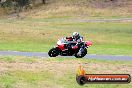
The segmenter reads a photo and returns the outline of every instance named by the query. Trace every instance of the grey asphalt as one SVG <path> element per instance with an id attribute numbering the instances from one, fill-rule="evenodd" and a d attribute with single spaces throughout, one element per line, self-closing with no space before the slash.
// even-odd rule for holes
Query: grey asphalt
<path id="1" fill-rule="evenodd" d="M 49 57 L 47 53 L 45 52 L 26 52 L 12 51 L 0 51 L 0 56 L 21 56 L 34 57 Z M 100 55 L 92 54 L 88 54 L 83 58 L 92 59 L 99 59 L 112 60 L 127 60 L 132 61 L 132 56 L 128 56 L 118 55 Z M 72 56 L 64 56 L 66 57 L 62 56 L 64 57 L 60 56 L 58 57 L 67 58 L 71 58 L 69 57 L 76 58 Z"/>
<path id="2" fill-rule="evenodd" d="M 80 20 L 80 22 L 117 22 L 128 21 L 132 21 L 132 18 L 112 18 L 110 19 L 94 19 L 84 20 Z"/>

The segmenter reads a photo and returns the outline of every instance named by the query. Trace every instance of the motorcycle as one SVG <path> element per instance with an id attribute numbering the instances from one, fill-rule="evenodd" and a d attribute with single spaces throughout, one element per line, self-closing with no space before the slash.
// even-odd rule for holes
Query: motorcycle
<path id="1" fill-rule="evenodd" d="M 58 45 L 49 50 L 48 55 L 51 57 L 55 57 L 59 55 L 62 56 L 75 56 L 77 58 L 83 58 L 87 53 L 87 47 L 88 49 L 91 45 L 92 47 L 92 42 L 90 41 L 85 41 L 87 42 L 84 41 L 79 44 L 76 43 L 71 40 L 73 39 L 69 39 L 63 38 L 62 39 L 58 39 L 57 44 Z"/>

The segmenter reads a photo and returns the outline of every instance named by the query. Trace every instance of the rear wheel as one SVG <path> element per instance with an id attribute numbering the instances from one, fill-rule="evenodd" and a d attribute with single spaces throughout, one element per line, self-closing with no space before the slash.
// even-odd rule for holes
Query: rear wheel
<path id="1" fill-rule="evenodd" d="M 48 55 L 51 57 L 55 57 L 59 55 L 59 50 L 57 48 L 53 48 L 49 50 Z"/>
<path id="2" fill-rule="evenodd" d="M 84 52 L 83 51 L 81 55 L 78 55 L 78 51 L 75 55 L 75 57 L 78 58 L 83 58 L 87 53 L 87 49 L 85 47 Z"/>

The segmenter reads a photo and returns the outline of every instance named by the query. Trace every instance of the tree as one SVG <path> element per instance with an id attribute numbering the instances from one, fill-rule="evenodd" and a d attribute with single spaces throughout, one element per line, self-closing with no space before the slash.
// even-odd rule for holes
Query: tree
<path id="1" fill-rule="evenodd" d="M 46 0 L 42 0 L 42 3 L 45 4 L 46 4 Z"/>

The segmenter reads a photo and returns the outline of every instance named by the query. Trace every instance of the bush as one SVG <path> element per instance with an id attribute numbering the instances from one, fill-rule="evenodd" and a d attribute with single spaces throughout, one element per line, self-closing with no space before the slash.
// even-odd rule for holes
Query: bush
<path id="1" fill-rule="evenodd" d="M 12 7 L 12 1 L 10 0 L 6 0 L 5 2 L 1 3 L 1 7 L 5 8 L 6 7 Z"/>

